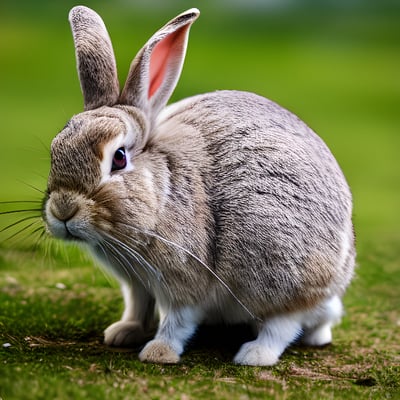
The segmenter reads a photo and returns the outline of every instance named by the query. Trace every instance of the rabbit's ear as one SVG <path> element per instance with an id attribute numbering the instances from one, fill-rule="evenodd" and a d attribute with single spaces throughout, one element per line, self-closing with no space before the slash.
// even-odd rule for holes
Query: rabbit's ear
<path id="1" fill-rule="evenodd" d="M 69 14 L 69 21 L 71 25 L 75 46 L 77 65 L 81 87 L 84 98 L 84 106 L 85 110 L 94 109 L 101 106 L 107 105 L 111 106 L 117 103 L 120 92 L 115 59 L 111 41 L 103 21 L 97 13 L 87 7 L 81 6 L 77 6 L 72 9 Z"/>
<path id="2" fill-rule="evenodd" d="M 158 113 L 166 104 L 175 88 L 181 72 L 185 56 L 189 31 L 191 24 L 196 20 L 199 15 L 199 10 L 195 9 L 191 9 L 179 15 L 154 34 L 146 44 L 139 52 L 132 62 L 126 83 L 120 98 L 120 103 L 136 106 L 144 111 L 152 122 Z"/>

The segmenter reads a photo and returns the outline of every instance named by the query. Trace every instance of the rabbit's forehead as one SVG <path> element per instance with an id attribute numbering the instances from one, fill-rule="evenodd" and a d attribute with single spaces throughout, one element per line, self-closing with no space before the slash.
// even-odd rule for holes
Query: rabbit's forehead
<path id="1" fill-rule="evenodd" d="M 89 116 L 83 113 L 72 118 L 69 122 L 66 127 L 61 133 L 63 139 L 67 139 L 73 144 L 74 142 L 81 143 L 87 143 L 95 153 L 99 153 L 102 147 L 119 135 L 127 130 L 127 124 L 119 118 L 115 117 L 100 115 Z"/>
<path id="2" fill-rule="evenodd" d="M 97 114 L 86 112 L 74 116 L 54 139 L 51 146 L 52 154 L 69 158 L 74 158 L 74 156 L 83 153 L 92 153 L 98 160 L 102 160 L 105 153 L 105 149 L 109 144 L 119 140 L 120 136 L 131 136 L 131 142 L 135 140 L 135 129 L 133 129 L 129 120 L 118 116 Z"/>
<path id="3" fill-rule="evenodd" d="M 83 113 L 72 118 L 65 127 L 54 139 L 51 146 L 51 168 L 50 175 L 51 189 L 55 189 L 59 186 L 71 188 L 79 184 L 80 188 L 87 187 L 93 188 L 100 182 L 103 171 L 101 165 L 104 155 L 104 151 L 108 143 L 113 143 L 119 137 L 124 135 L 127 130 L 127 126 L 121 119 L 105 116 L 88 116 Z"/>

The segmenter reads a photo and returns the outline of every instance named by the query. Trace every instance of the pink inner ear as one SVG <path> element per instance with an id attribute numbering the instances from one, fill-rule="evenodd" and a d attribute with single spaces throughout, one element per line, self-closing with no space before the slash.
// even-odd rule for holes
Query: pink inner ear
<path id="1" fill-rule="evenodd" d="M 185 26 L 170 34 L 156 44 L 150 58 L 150 79 L 148 94 L 148 98 L 150 99 L 163 83 L 171 60 L 173 60 L 177 53 L 177 47 L 181 44 L 184 39 L 187 27 Z"/>

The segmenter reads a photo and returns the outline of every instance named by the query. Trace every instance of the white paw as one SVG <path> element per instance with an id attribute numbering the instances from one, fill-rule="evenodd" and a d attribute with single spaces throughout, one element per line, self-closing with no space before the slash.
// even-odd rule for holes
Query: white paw
<path id="1" fill-rule="evenodd" d="M 118 347 L 131 347 L 136 345 L 143 344 L 146 340 L 146 336 L 142 326 L 139 322 L 135 322 L 131 321 L 129 322 L 119 321 L 114 323 L 107 328 L 104 333 L 104 343 L 109 346 Z"/>
<path id="2" fill-rule="evenodd" d="M 254 366 L 270 366 L 275 364 L 278 362 L 280 354 L 276 354 L 278 353 L 272 349 L 262 345 L 256 341 L 252 341 L 242 345 L 239 351 L 235 356 L 234 361 L 236 364 Z"/>
<path id="3" fill-rule="evenodd" d="M 304 344 L 312 346 L 323 346 L 331 343 L 332 339 L 331 326 L 330 324 L 326 324 L 311 330 L 305 332 L 302 341 Z"/>
<path id="4" fill-rule="evenodd" d="M 164 341 L 155 339 L 147 343 L 139 355 L 139 359 L 143 362 L 163 364 L 174 364 L 179 363 L 180 357 L 170 345 Z"/>

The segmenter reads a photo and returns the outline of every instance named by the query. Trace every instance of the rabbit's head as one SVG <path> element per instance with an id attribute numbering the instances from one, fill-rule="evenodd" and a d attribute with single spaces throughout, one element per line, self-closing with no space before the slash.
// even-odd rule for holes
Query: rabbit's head
<path id="1" fill-rule="evenodd" d="M 137 226 L 150 229 L 155 222 L 161 191 L 167 190 L 162 169 L 157 170 L 157 160 L 151 163 L 140 155 L 148 144 L 159 112 L 165 106 L 175 87 L 182 69 L 190 26 L 199 15 L 198 9 L 191 9 L 175 18 L 154 34 L 133 60 L 125 86 L 120 93 L 115 59 L 110 39 L 102 19 L 93 11 L 83 6 L 72 8 L 69 16 L 75 44 L 78 71 L 84 99 L 84 112 L 74 116 L 52 142 L 51 151 L 51 169 L 48 181 L 47 197 L 45 203 L 44 216 L 48 229 L 53 235 L 62 239 L 78 239 L 95 245 L 99 239 L 99 232 L 110 234 L 118 222 L 133 217 Z M 134 198 L 130 195 L 132 191 L 136 192 Z M 131 211 L 136 215 L 128 215 Z"/>

